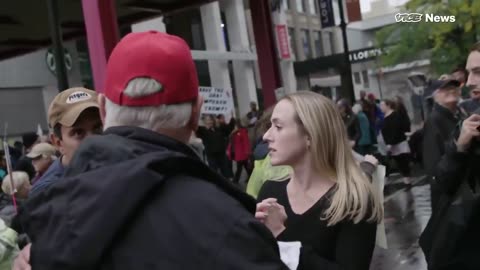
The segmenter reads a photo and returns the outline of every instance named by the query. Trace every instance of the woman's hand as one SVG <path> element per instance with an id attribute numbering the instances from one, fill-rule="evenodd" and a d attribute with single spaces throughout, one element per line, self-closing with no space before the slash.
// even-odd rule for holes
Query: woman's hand
<path id="1" fill-rule="evenodd" d="M 369 163 L 375 166 L 376 168 L 379 164 L 379 161 L 374 156 L 370 155 L 366 155 L 364 158 L 364 161 Z"/>
<path id="2" fill-rule="evenodd" d="M 284 224 L 287 218 L 285 210 L 283 206 L 277 203 L 277 200 L 273 198 L 269 198 L 257 204 L 257 209 L 255 217 L 267 226 L 275 237 L 285 230 Z"/>

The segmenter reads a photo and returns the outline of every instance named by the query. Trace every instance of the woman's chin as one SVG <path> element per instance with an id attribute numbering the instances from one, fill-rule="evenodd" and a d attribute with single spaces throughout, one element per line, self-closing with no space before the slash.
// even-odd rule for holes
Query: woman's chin
<path id="1" fill-rule="evenodd" d="M 280 166 L 285 165 L 283 161 L 279 159 L 278 159 L 271 155 L 270 162 L 272 166 Z"/>

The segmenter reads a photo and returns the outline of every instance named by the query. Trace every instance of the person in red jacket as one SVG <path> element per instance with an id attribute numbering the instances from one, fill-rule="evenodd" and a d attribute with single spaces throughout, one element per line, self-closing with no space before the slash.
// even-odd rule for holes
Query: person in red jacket
<path id="1" fill-rule="evenodd" d="M 251 154 L 251 145 L 249 140 L 248 131 L 245 127 L 242 126 L 241 121 L 236 121 L 236 125 L 230 136 L 230 142 L 227 148 L 227 155 L 229 159 L 236 162 L 237 166 L 236 171 L 234 177 L 234 182 L 239 184 L 239 182 L 243 167 L 250 176 L 252 169 L 249 162 Z"/>

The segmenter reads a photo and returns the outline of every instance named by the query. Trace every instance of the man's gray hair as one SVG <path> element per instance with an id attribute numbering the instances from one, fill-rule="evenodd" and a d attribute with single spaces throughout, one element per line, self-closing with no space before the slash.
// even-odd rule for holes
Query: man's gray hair
<path id="1" fill-rule="evenodd" d="M 191 117 L 192 109 L 192 103 L 190 102 L 180 104 L 168 105 L 163 105 L 152 107 L 137 107 L 121 106 L 114 103 L 107 98 L 106 101 L 106 116 L 104 125 L 104 129 L 116 126 L 134 126 L 156 131 L 163 129 L 176 129 L 185 127 L 188 123 Z M 162 85 L 154 79 L 148 78 L 137 78 L 130 81 L 123 93 L 130 97 L 141 97 L 150 95 L 162 91 L 163 89 Z"/>

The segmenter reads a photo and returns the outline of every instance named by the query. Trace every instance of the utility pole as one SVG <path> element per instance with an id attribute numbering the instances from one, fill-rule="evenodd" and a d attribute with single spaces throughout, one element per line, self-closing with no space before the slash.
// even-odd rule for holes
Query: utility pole
<path id="1" fill-rule="evenodd" d="M 51 36 L 53 51 L 55 62 L 55 73 L 57 78 L 58 90 L 60 92 L 65 90 L 69 88 L 68 80 L 64 56 L 64 49 L 62 41 L 62 37 L 60 20 L 59 15 L 58 4 L 57 0 L 47 0 L 47 6 L 49 15 L 48 17 L 49 21 L 49 25 Z"/>
<path id="2" fill-rule="evenodd" d="M 349 55 L 349 51 L 347 33 L 347 24 L 345 21 L 345 17 L 343 4 L 343 0 L 338 0 L 340 17 L 341 22 L 340 23 L 340 27 L 342 32 L 344 52 L 344 65 L 341 71 L 342 96 L 344 98 L 348 98 L 352 105 L 355 101 L 355 96 L 353 83 L 352 76 L 351 63 Z"/>

